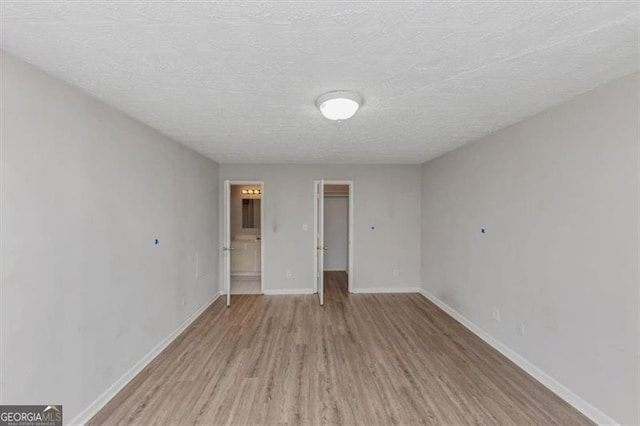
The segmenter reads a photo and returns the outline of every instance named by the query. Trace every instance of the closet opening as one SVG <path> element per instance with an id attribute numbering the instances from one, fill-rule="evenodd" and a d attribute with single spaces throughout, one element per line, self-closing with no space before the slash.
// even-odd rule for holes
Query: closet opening
<path id="1" fill-rule="evenodd" d="M 321 180 L 315 182 L 316 211 L 315 224 L 315 243 L 316 259 L 315 263 L 316 289 L 321 305 L 334 294 L 351 292 L 353 287 L 353 181 L 345 181 Z"/>

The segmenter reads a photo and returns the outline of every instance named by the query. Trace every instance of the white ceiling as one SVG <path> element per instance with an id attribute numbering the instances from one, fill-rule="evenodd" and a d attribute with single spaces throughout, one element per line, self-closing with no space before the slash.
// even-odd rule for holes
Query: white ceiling
<path id="1" fill-rule="evenodd" d="M 638 24 L 638 1 L 535 2 L 495 1 L 490 2 L 294 1 L 175 2 L 171 1 L 1 1 L 1 47 L 54 75 L 81 88 L 134 117 L 217 161 L 228 163 L 421 163 L 611 80 L 639 69 Z M 323 92 L 340 89 L 359 91 L 364 98 L 364 106 L 353 119 L 340 123 L 325 120 L 313 104 Z"/>

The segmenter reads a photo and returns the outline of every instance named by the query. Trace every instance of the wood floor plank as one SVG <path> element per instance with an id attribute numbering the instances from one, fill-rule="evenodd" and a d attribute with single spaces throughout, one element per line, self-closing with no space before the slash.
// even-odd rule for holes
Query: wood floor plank
<path id="1" fill-rule="evenodd" d="M 91 420 L 90 424 L 328 424 L 541 424 L 576 425 L 593 423 L 419 294 L 348 294 L 346 273 L 326 273 L 325 307 L 320 307 L 316 295 L 284 296 L 232 295 L 232 306 L 227 309 L 221 299 L 210 307 Z"/>

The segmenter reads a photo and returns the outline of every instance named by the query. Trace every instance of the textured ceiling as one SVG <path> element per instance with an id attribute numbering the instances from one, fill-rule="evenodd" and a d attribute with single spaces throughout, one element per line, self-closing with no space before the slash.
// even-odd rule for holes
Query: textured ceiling
<path id="1" fill-rule="evenodd" d="M 639 68 L 638 25 L 638 1 L 537 2 L 507 1 L 478 2 L 290 1 L 179 2 L 169 1 L 1 1 L 1 47 L 58 77 L 77 86 L 177 140 L 222 163 L 420 163 Z M 325 120 L 314 105 L 317 95 L 342 88 L 361 92 L 365 104 L 353 119 L 340 123 Z"/>

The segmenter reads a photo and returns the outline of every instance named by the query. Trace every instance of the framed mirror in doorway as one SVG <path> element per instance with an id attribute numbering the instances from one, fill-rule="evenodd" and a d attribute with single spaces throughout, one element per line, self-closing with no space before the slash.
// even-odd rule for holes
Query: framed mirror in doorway
<path id="1" fill-rule="evenodd" d="M 244 198 L 246 199 L 242 199 L 242 229 L 251 229 L 260 228 L 260 199 L 248 199 Z"/>

